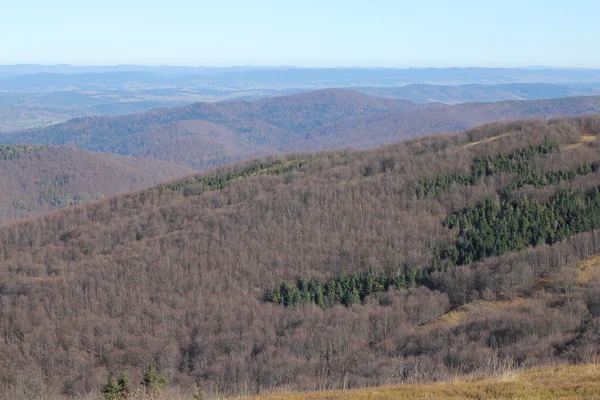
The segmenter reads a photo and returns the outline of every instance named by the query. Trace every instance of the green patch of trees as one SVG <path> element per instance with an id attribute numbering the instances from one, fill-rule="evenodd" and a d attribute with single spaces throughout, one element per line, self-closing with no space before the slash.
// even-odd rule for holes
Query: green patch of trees
<path id="1" fill-rule="evenodd" d="M 548 154 L 559 149 L 559 142 L 547 139 L 541 145 L 522 148 L 492 157 L 486 156 L 477 157 L 473 162 L 471 175 L 456 172 L 424 179 L 418 183 L 417 189 L 421 195 L 434 195 L 456 184 L 467 185 L 478 185 L 483 177 L 499 173 L 517 173 L 516 181 L 501 190 L 501 201 L 485 200 L 472 207 L 448 216 L 443 226 L 456 231 L 456 240 L 453 245 L 434 249 L 429 267 L 410 269 L 396 275 L 375 274 L 371 268 L 365 271 L 347 276 L 342 274 L 324 284 L 315 278 L 298 280 L 292 284 L 284 282 L 277 289 L 266 292 L 265 300 L 288 307 L 293 307 L 312 302 L 325 310 L 336 304 L 352 305 L 363 302 L 367 296 L 373 293 L 424 285 L 431 286 L 430 275 L 434 272 L 446 272 L 456 265 L 463 265 L 542 244 L 552 244 L 578 234 L 600 227 L 600 188 L 588 191 L 559 190 L 556 196 L 545 204 L 527 199 L 510 200 L 509 193 L 526 185 L 539 187 L 552 185 L 600 170 L 600 162 L 585 163 L 569 171 L 540 171 L 533 168 L 530 161 L 537 156 Z"/>
<path id="2" fill-rule="evenodd" d="M 417 183 L 416 189 L 419 196 L 433 196 L 438 194 L 454 185 L 468 185 L 473 186 L 478 185 L 483 177 L 499 173 L 517 173 L 519 177 L 526 176 L 531 174 L 531 160 L 535 157 L 548 154 L 559 149 L 559 143 L 554 140 L 545 140 L 541 145 L 519 148 L 511 152 L 504 153 L 494 156 L 480 156 L 475 158 L 472 164 L 471 173 L 465 173 L 455 172 L 448 174 L 424 178 Z"/>
<path id="3" fill-rule="evenodd" d="M 600 196 L 597 188 L 588 192 L 565 190 L 559 190 L 554 198 L 545 203 L 541 203 L 524 199 L 510 199 L 510 193 L 527 185 L 539 187 L 556 185 L 600 170 L 600 162 L 584 163 L 568 171 L 541 171 L 531 166 L 531 161 L 534 157 L 548 154 L 559 149 L 559 142 L 548 140 L 539 145 L 523 148 L 491 157 L 478 157 L 473 161 L 471 174 L 454 173 L 422 179 L 417 185 L 417 190 L 420 195 L 436 195 L 455 184 L 468 185 L 478 185 L 483 177 L 499 173 L 516 173 L 516 180 L 499 191 L 502 200 L 498 202 L 490 199 L 485 200 L 472 207 L 446 217 L 444 227 L 456 230 L 457 239 L 454 245 L 440 249 L 435 249 L 432 258 L 432 270 L 446 270 L 453 265 L 463 265 L 546 243 L 552 244 L 578 233 L 590 231 L 600 226 Z"/>
<path id="4" fill-rule="evenodd" d="M 589 231 L 600 227 L 600 189 L 596 188 L 586 192 L 579 190 L 559 190 L 555 197 L 544 203 L 522 199 L 515 201 L 503 200 L 499 202 L 488 199 L 480 202 L 475 206 L 448 216 L 444 223 L 445 227 L 456 230 L 457 238 L 454 246 L 443 250 L 442 259 L 447 259 L 456 265 L 462 265 L 538 245 L 543 244 L 552 244 L 570 237 L 576 234 Z"/>
<path id="5" fill-rule="evenodd" d="M 57 176 L 51 180 L 43 179 L 35 182 L 39 189 L 40 193 L 40 199 L 44 202 L 54 207 L 59 208 L 67 207 L 73 205 L 82 203 L 90 200 L 90 196 L 86 193 L 75 195 L 64 191 L 64 187 L 69 183 L 69 176 L 65 175 L 61 176 Z"/>
<path id="6" fill-rule="evenodd" d="M 371 294 L 386 291 L 390 289 L 399 290 L 424 285 L 429 281 L 429 272 L 425 270 L 410 269 L 395 275 L 378 274 L 370 267 L 364 271 L 347 275 L 343 273 L 323 284 L 317 278 L 305 279 L 298 279 L 293 285 L 283 281 L 279 288 L 267 292 L 264 300 L 288 307 L 294 307 L 305 304 L 313 303 L 325 310 L 337 304 L 348 306 L 355 304 L 360 304 Z"/>
<path id="7" fill-rule="evenodd" d="M 117 380 L 114 377 L 110 376 L 104 386 L 102 392 L 106 400 L 117 400 L 126 398 L 131 391 L 129 378 L 125 372 L 122 372 Z"/>
<path id="8" fill-rule="evenodd" d="M 547 186 L 556 185 L 564 181 L 569 181 L 575 179 L 576 177 L 598 172 L 600 169 L 600 162 L 588 163 L 586 162 L 569 171 L 542 171 L 530 169 L 519 174 L 516 181 L 502 190 L 501 193 L 505 196 L 512 191 L 527 185 L 531 185 L 537 188 Z"/>
<path id="9" fill-rule="evenodd" d="M 167 389 L 168 385 L 168 381 L 165 375 L 159 372 L 155 362 L 149 362 L 145 367 L 143 373 L 143 378 L 141 384 L 144 392 L 147 394 L 152 396 Z M 128 375 L 123 371 L 116 380 L 112 375 L 108 378 L 102 389 L 102 392 L 106 400 L 119 400 L 128 398 L 132 390 Z"/>
<path id="10" fill-rule="evenodd" d="M 408 269 L 396 275 L 376 274 L 372 268 L 348 276 L 343 273 L 324 284 L 315 278 L 308 279 L 299 279 L 294 283 L 283 282 L 278 289 L 267 291 L 264 300 L 288 307 L 294 307 L 312 302 L 325 310 L 337 304 L 349 306 L 362 303 L 371 294 L 391 289 L 398 290 L 419 286 L 431 286 L 430 276 L 434 272 L 445 272 L 457 265 L 464 265 L 543 244 L 553 244 L 577 234 L 600 228 L 600 187 L 586 192 L 579 190 L 559 190 L 555 197 L 544 203 L 529 200 L 525 198 L 517 201 L 487 199 L 470 208 L 448 216 L 444 222 L 444 226 L 456 231 L 456 239 L 453 245 L 440 249 L 434 249 L 431 264 L 425 269 Z"/>
<path id="11" fill-rule="evenodd" d="M 17 159 L 22 154 L 32 153 L 42 151 L 47 149 L 47 146 L 31 145 L 0 145 L 0 160 L 8 161 Z"/>
<path id="12" fill-rule="evenodd" d="M 159 192 L 170 192 L 183 190 L 185 195 L 199 194 L 205 191 L 221 190 L 226 187 L 235 182 L 252 176 L 263 175 L 280 175 L 299 168 L 307 164 L 310 160 L 295 160 L 291 161 L 275 160 L 255 163 L 245 167 L 224 173 L 215 175 L 194 177 L 158 186 Z M 185 190 L 187 189 L 196 189 L 194 190 Z"/>

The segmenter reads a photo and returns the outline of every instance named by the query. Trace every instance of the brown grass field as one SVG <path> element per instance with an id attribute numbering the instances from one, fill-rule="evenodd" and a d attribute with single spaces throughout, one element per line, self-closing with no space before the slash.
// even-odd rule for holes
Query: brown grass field
<path id="1" fill-rule="evenodd" d="M 600 365 L 555 367 L 518 372 L 511 372 L 495 378 L 459 380 L 452 382 L 421 384 L 410 384 L 399 386 L 362 389 L 342 391 L 335 391 L 277 394 L 249 398 L 254 400 L 315 400 L 319 399 L 332 400 L 354 399 L 358 400 L 385 399 L 497 399 L 600 399 Z"/>

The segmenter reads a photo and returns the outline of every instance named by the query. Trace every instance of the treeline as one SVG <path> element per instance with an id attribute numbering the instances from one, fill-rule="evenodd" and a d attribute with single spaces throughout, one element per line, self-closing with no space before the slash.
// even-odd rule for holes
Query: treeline
<path id="1" fill-rule="evenodd" d="M 559 190 L 556 196 L 546 203 L 531 201 L 525 198 L 517 201 L 486 199 L 473 207 L 456 214 L 449 215 L 444 222 L 445 227 L 455 230 L 457 239 L 454 245 L 433 249 L 431 264 L 420 268 L 411 268 L 394 275 L 376 274 L 371 267 L 364 272 L 354 273 L 349 276 L 342 274 L 324 284 L 314 277 L 308 280 L 301 278 L 291 285 L 284 281 L 278 289 L 267 291 L 264 300 L 288 307 L 293 307 L 309 303 L 313 303 L 325 310 L 336 304 L 350 305 L 363 303 L 366 297 L 373 293 L 383 292 L 390 289 L 399 290 L 422 285 L 433 287 L 430 275 L 436 272 L 446 272 L 458 265 L 465 265 L 544 244 L 551 245 L 580 233 L 591 231 L 600 227 L 600 187 L 587 192 L 571 190 Z"/>

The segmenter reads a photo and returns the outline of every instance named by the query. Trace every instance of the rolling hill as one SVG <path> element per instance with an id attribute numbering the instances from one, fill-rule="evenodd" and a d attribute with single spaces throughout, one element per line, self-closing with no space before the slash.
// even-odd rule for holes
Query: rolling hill
<path id="1" fill-rule="evenodd" d="M 287 96 L 275 97 L 253 102 L 196 103 L 185 107 L 156 109 L 145 113 L 115 117 L 92 117 L 80 118 L 44 128 L 20 132 L 0 138 L 3 143 L 27 143 L 61 145 L 70 144 L 89 150 L 158 158 L 200 169 L 213 167 L 258 156 L 283 152 L 368 147 L 436 132 L 455 132 L 493 121 L 508 121 L 526 118 L 542 118 L 579 115 L 600 112 L 600 97 L 577 97 L 545 100 L 500 102 L 496 103 L 470 103 L 451 106 L 440 104 L 419 105 L 403 100 L 370 97 L 353 91 L 330 89 Z"/>
<path id="2" fill-rule="evenodd" d="M 336 122 L 368 117 L 397 111 L 417 109 L 416 105 L 406 101 L 387 99 L 376 99 L 354 92 L 339 90 L 327 90 L 286 97 L 278 97 L 255 102 L 199 103 L 179 108 L 153 110 L 146 113 L 119 117 L 102 117 L 80 118 L 61 124 L 4 137 L 0 140 L 12 143 L 72 144 L 89 150 L 156 157 L 169 161 L 179 162 L 198 168 L 214 166 L 241 159 L 247 159 L 256 155 L 277 153 L 283 144 L 304 139 L 310 131 Z"/>
<path id="3" fill-rule="evenodd" d="M 0 146 L 0 225 L 10 220 L 35 216 L 51 210 L 89 201 L 162 182 L 167 179 L 192 173 L 192 169 L 157 160 L 90 152 L 73 147 L 15 146 Z"/>
<path id="4" fill-rule="evenodd" d="M 77 206 L 0 227 L 0 382 L 6 393 L 23 388 L 37 388 L 48 396 L 82 397 L 100 390 L 109 377 L 126 371 L 138 383 L 145 364 L 152 360 L 173 386 L 185 392 L 197 384 L 210 396 L 240 395 L 278 391 L 345 389 L 406 383 L 443 381 L 453 377 L 558 364 L 596 363 L 600 354 L 600 189 L 600 116 L 496 123 L 452 135 L 427 136 L 369 150 L 305 153 L 258 159 Z M 303 123 L 318 126 L 308 115 Z"/>
<path id="5" fill-rule="evenodd" d="M 138 66 L 91 67 L 25 65 L 21 66 L 0 66 L 0 133 L 47 126 L 77 117 L 121 115 L 143 112 L 157 107 L 178 107 L 197 102 L 232 101 L 253 101 L 275 96 L 281 96 L 328 88 L 349 88 L 371 96 L 404 99 L 417 103 L 441 102 L 447 104 L 552 98 L 597 95 L 599 91 L 600 74 L 595 70 L 467 69 L 432 69 L 424 70 L 362 69 L 251 68 L 247 67 L 221 68 L 150 67 Z"/>

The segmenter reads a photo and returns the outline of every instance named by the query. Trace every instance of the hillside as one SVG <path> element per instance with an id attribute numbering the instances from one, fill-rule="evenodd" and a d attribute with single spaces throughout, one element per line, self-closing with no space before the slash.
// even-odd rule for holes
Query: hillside
<path id="1" fill-rule="evenodd" d="M 143 366 L 153 360 L 172 386 L 190 392 L 196 383 L 209 395 L 238 395 L 276 391 L 335 389 L 447 380 L 452 377 L 555 364 L 597 363 L 600 352 L 600 236 L 600 156 L 600 116 L 492 124 L 458 134 L 423 137 L 371 150 L 302 154 L 255 160 L 0 227 L 0 364 L 2 388 L 34 387 L 56 396 L 78 397 L 100 390 L 107 378 L 126 370 L 133 382 L 140 382 Z"/>
<path id="2" fill-rule="evenodd" d="M 416 137 L 439 132 L 457 132 L 492 122 L 507 122 L 521 119 L 538 118 L 546 119 L 561 116 L 575 116 L 600 112 L 600 95 L 589 97 L 571 97 L 555 99 L 518 101 L 507 101 L 487 103 L 469 103 L 446 106 L 440 104 L 428 105 L 421 105 L 421 109 L 378 116 L 360 121 L 351 120 L 341 121 L 334 125 L 326 126 L 312 132 L 309 136 L 310 140 L 293 143 L 285 146 L 285 150 L 292 151 L 299 147 L 303 150 L 312 150 L 344 148 L 348 147 L 365 148 L 393 142 L 403 138 Z"/>
<path id="3" fill-rule="evenodd" d="M 355 92 L 340 90 L 326 90 L 287 97 L 278 97 L 255 102 L 197 103 L 186 107 L 154 110 L 145 113 L 119 117 L 98 117 L 73 119 L 69 122 L 5 137 L 0 139 L 8 143 L 34 143 L 61 145 L 72 144 L 87 150 L 147 156 L 183 163 L 198 168 L 205 168 L 259 155 L 277 153 L 281 145 L 305 138 L 308 132 L 336 122 L 363 118 L 396 111 L 416 109 L 416 105 L 406 101 L 387 99 L 375 99 Z"/>
<path id="4" fill-rule="evenodd" d="M 85 202 L 158 183 L 167 179 L 192 173 L 192 169 L 156 160 L 90 152 L 73 147 L 17 146 L 0 146 L 0 224 L 13 220 L 38 215 L 51 210 Z"/>
<path id="5" fill-rule="evenodd" d="M 196 103 L 185 107 L 157 109 L 144 113 L 125 116 L 80 118 L 41 129 L 25 131 L 0 138 L 3 143 L 27 143 L 61 145 L 72 144 L 89 150 L 158 158 L 200 169 L 213 167 L 258 156 L 283 152 L 368 147 L 437 132 L 455 132 L 493 121 L 508 121 L 525 118 L 542 118 L 579 115 L 600 112 L 600 97 L 581 97 L 528 101 L 515 101 L 492 103 L 472 103 L 449 106 L 441 104 L 429 104 L 419 105 L 403 100 L 375 98 L 347 90 L 332 89 L 279 97 L 275 97 L 253 102 Z"/>

